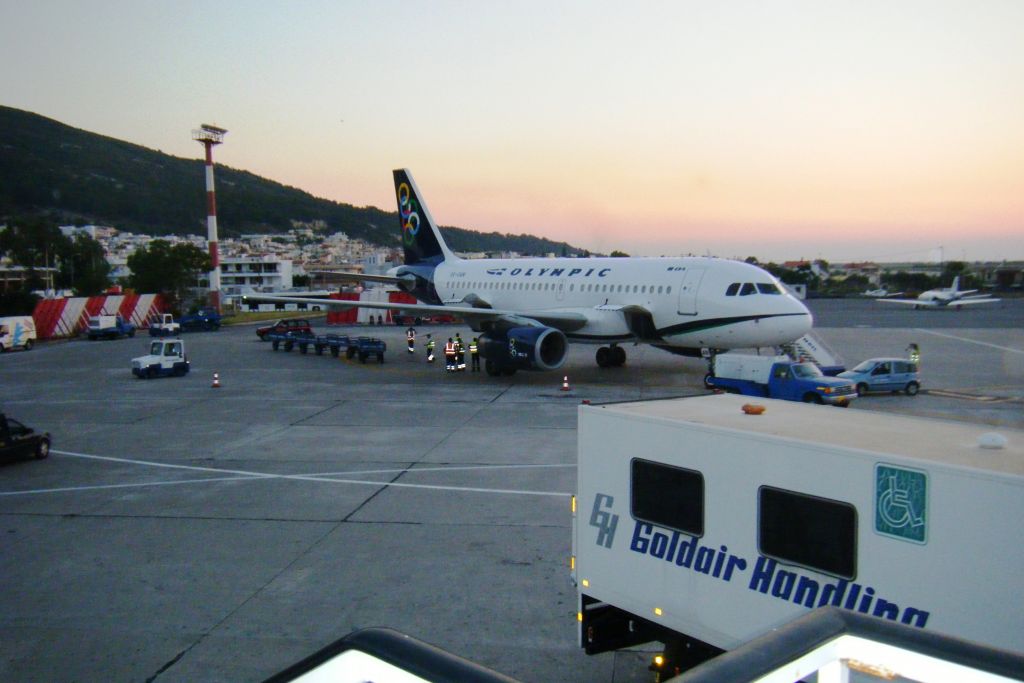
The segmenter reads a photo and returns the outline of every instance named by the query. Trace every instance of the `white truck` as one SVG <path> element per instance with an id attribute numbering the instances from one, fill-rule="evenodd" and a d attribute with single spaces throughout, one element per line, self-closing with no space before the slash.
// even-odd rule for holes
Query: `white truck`
<path id="1" fill-rule="evenodd" d="M 184 341 L 178 339 L 172 340 L 157 340 L 150 343 L 149 354 L 132 359 L 132 374 L 138 378 L 147 379 L 166 376 L 183 376 L 190 371 L 190 362 L 186 353 Z"/>
<path id="2" fill-rule="evenodd" d="M 181 331 L 181 327 L 179 323 L 175 321 L 172 314 L 167 313 L 153 315 L 149 322 L 149 335 L 153 337 L 175 336 L 179 336 Z"/>
<path id="3" fill-rule="evenodd" d="M 8 317 L 0 317 L 0 352 L 20 347 L 27 351 L 31 349 L 37 338 L 36 327 L 32 316 L 10 316 Z"/>
<path id="4" fill-rule="evenodd" d="M 90 341 L 100 339 L 118 339 L 124 336 L 134 337 L 136 328 L 133 323 L 125 319 L 119 314 L 112 315 L 108 314 L 100 314 L 89 318 L 86 335 Z"/>
<path id="5" fill-rule="evenodd" d="M 819 606 L 830 605 L 1015 652 L 1024 652 L 1024 551 L 1019 528 L 1024 515 L 1024 431 L 859 411 L 826 411 L 798 403 L 724 395 L 579 407 L 578 488 L 573 503 L 573 552 L 571 575 L 578 588 L 579 642 L 589 655 L 657 640 L 665 644 L 660 673 L 671 675 L 762 635 Z"/>

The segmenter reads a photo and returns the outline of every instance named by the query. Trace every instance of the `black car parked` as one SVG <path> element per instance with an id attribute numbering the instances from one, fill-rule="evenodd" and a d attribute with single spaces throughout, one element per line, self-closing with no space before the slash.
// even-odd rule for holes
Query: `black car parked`
<path id="1" fill-rule="evenodd" d="M 45 432 L 39 433 L 21 423 L 16 420 L 8 418 L 0 412 L 0 458 L 5 460 L 22 457 L 46 458 L 49 454 L 51 439 L 50 434 Z"/>

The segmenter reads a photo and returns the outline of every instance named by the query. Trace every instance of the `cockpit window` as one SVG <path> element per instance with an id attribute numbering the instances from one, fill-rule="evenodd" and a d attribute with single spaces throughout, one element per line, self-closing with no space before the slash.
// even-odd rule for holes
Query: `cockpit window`
<path id="1" fill-rule="evenodd" d="M 733 283 L 728 286 L 726 293 L 726 296 L 735 296 L 740 288 L 740 283 Z"/>
<path id="2" fill-rule="evenodd" d="M 745 296 L 755 294 L 757 290 L 756 289 L 753 283 L 744 283 L 740 291 L 740 296 Z"/>
<path id="3" fill-rule="evenodd" d="M 760 293 L 765 294 L 774 295 L 778 295 L 782 294 L 781 289 L 774 283 L 757 283 L 757 288 Z"/>

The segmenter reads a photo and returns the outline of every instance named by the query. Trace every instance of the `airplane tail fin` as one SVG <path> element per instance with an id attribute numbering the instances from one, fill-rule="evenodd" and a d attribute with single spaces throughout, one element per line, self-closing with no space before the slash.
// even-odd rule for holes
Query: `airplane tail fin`
<path id="1" fill-rule="evenodd" d="M 422 263 L 436 265 L 442 261 L 454 259 L 454 254 L 449 250 L 435 224 L 426 205 L 421 200 L 421 195 L 408 169 L 397 169 L 393 172 L 402 236 L 402 241 L 406 266 Z"/>
<path id="2" fill-rule="evenodd" d="M 956 293 L 957 292 L 959 291 L 959 284 L 960 276 L 955 276 L 951 286 L 952 292 Z"/>

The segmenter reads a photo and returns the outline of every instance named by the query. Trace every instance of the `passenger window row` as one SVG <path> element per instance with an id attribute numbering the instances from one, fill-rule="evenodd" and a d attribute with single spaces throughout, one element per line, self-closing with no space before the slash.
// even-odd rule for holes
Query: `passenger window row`
<path id="1" fill-rule="evenodd" d="M 496 290 L 529 291 L 562 291 L 565 284 L 558 282 L 506 282 L 449 282 L 445 283 L 448 289 L 465 289 L 471 291 Z M 620 293 L 659 294 L 671 294 L 672 286 L 654 285 L 593 284 L 589 283 L 580 285 L 578 292 Z M 577 291 L 574 282 L 568 285 L 568 292 Z"/>
<path id="2" fill-rule="evenodd" d="M 726 296 L 745 296 L 760 293 L 760 294 L 777 295 L 783 294 L 782 290 L 776 283 L 731 283 L 726 290 Z"/>

